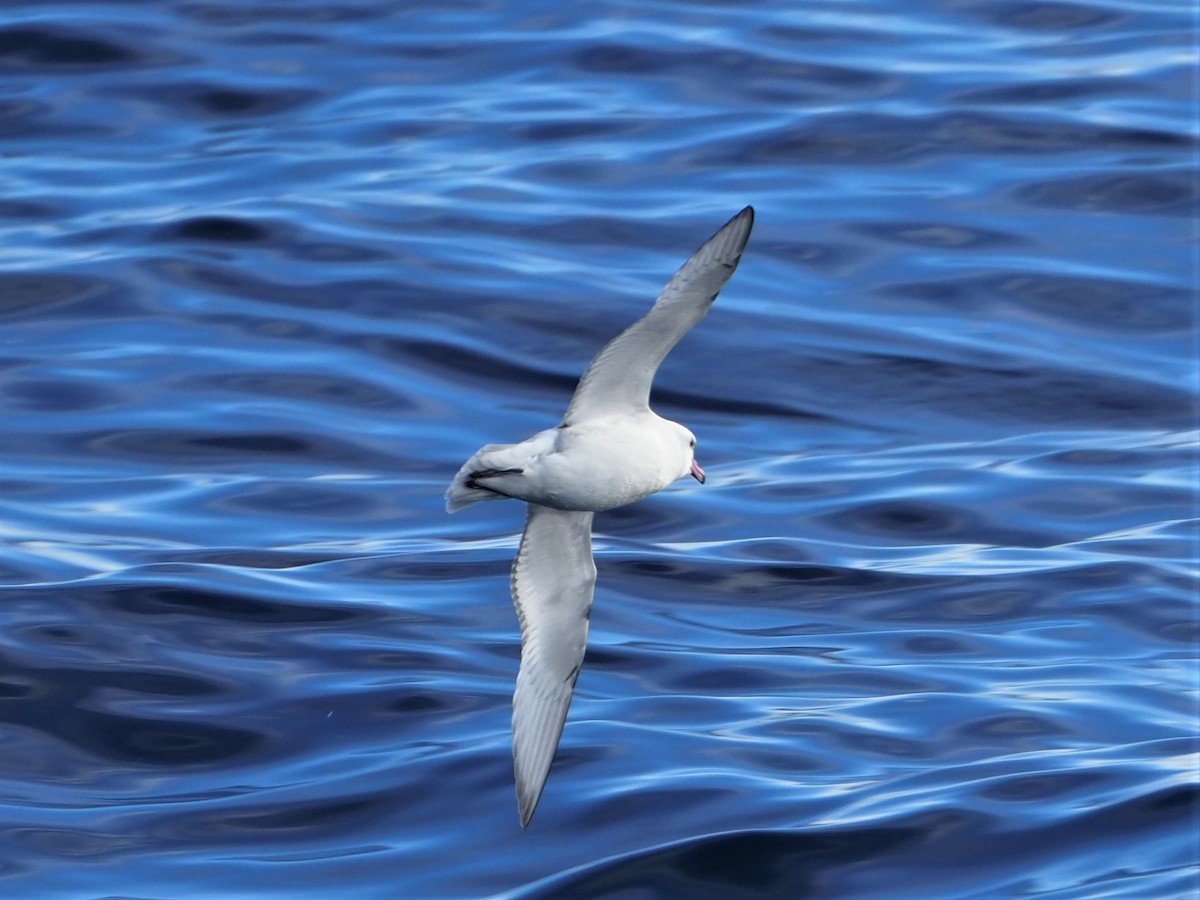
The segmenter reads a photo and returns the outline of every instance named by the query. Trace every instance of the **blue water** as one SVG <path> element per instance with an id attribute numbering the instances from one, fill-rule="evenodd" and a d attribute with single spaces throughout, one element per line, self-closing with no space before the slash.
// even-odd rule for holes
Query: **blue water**
<path id="1" fill-rule="evenodd" d="M 0 888 L 5 897 L 572 897 L 1183 898 L 1197 889 L 1197 237 L 1196 20 L 1179 0 L 703 3 L 651 2 L 9 2 L 0 9 Z M 507 721 L 520 644 L 506 578 L 523 518 L 515 502 L 445 516 L 441 492 L 471 451 L 555 424 L 591 354 L 641 313 L 689 252 L 747 202 L 759 218 L 741 267 L 707 319 L 669 357 L 656 382 L 656 408 L 696 431 L 709 484 L 687 483 L 596 520 L 599 581 L 588 653 L 555 768 L 529 831 L 517 825 Z"/>

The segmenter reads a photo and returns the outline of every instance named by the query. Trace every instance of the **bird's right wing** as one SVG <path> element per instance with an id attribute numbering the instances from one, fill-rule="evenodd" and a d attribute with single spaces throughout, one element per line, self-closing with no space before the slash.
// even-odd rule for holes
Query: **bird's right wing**
<path id="1" fill-rule="evenodd" d="M 676 272 L 648 314 L 606 345 L 592 362 L 579 383 L 564 418 L 565 424 L 614 413 L 623 414 L 648 408 L 651 384 L 659 366 L 667 354 L 690 329 L 702 319 L 736 268 L 749 237 L 754 218 L 753 208 L 747 206 L 720 229 Z"/>
<path id="2" fill-rule="evenodd" d="M 521 662 L 513 702 L 513 752 L 519 810 L 522 828 L 528 824 L 538 803 L 556 751 L 584 655 L 596 575 L 591 546 L 592 512 L 563 511 L 528 503 L 528 520 L 512 570 L 511 589 L 522 632 Z"/>

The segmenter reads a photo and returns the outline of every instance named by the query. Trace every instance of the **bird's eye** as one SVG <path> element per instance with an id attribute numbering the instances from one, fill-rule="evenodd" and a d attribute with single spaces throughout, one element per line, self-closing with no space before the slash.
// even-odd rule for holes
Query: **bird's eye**
<path id="1" fill-rule="evenodd" d="M 690 441 L 690 446 L 693 450 L 694 449 L 696 445 L 696 441 L 694 437 Z"/>

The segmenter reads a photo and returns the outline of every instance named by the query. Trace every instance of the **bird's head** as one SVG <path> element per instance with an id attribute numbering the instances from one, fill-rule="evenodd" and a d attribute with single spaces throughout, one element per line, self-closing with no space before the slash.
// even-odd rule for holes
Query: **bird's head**
<path id="1" fill-rule="evenodd" d="M 683 462 L 682 467 L 677 477 L 683 477 L 689 474 L 702 484 L 706 481 L 705 472 L 695 460 L 696 437 L 688 428 L 671 421 L 672 430 L 679 445 Z"/>

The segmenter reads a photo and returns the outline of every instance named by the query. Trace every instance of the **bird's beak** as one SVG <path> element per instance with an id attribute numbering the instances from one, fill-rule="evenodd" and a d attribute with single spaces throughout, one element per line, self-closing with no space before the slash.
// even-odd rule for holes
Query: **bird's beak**
<path id="1" fill-rule="evenodd" d="M 695 460 L 693 460 L 691 466 L 690 473 L 699 483 L 704 484 L 706 479 L 705 472 Z"/>

